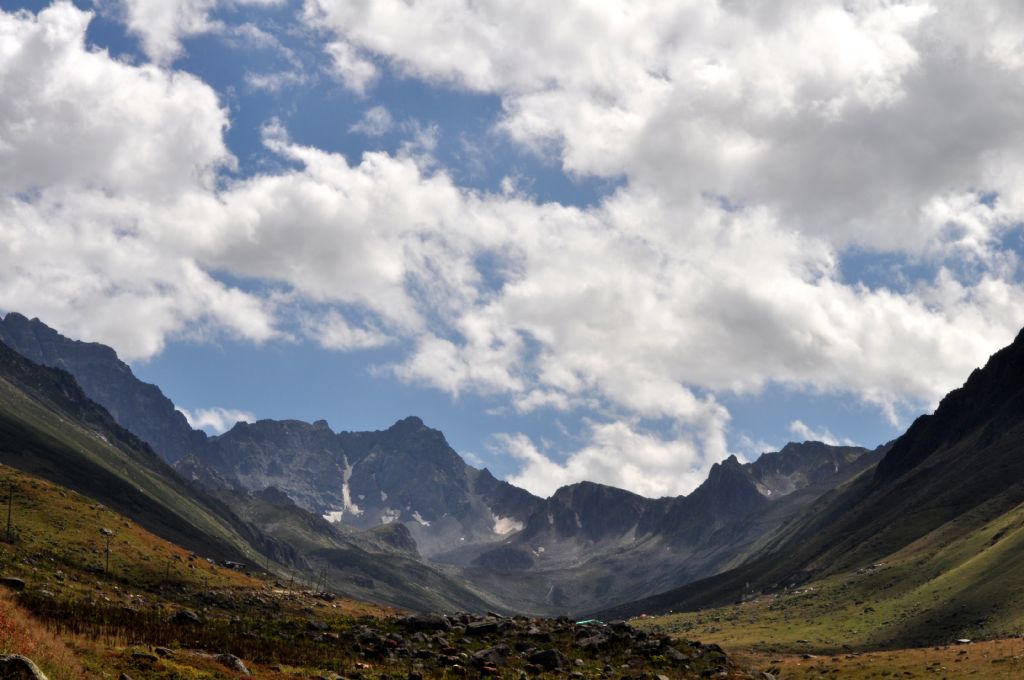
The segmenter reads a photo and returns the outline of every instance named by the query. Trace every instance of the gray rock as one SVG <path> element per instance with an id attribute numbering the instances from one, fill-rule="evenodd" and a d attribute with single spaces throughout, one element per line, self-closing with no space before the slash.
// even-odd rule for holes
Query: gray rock
<path id="1" fill-rule="evenodd" d="M 554 649 L 548 649 L 536 652 L 528 657 L 528 662 L 537 665 L 547 671 L 558 670 L 565 668 L 569 665 L 568 659 L 561 651 Z"/>
<path id="2" fill-rule="evenodd" d="M 201 623 L 200 617 L 194 612 L 187 610 L 180 610 L 171 617 L 171 622 L 176 624 L 197 625 Z"/>
<path id="3" fill-rule="evenodd" d="M 29 659 L 23 656 L 14 654 L 16 655 L 4 655 L 0 656 L 0 678 L 14 680 L 47 680 L 45 674 Z"/>
<path id="4" fill-rule="evenodd" d="M 436 614 L 423 614 L 406 617 L 400 621 L 408 631 L 449 631 L 452 627 L 451 621 L 447 617 Z"/>
<path id="5" fill-rule="evenodd" d="M 499 645 L 499 646 L 487 648 L 473 653 L 471 658 L 474 664 L 480 666 L 488 665 L 496 667 L 502 667 L 507 665 L 509 649 L 506 645 Z"/>
<path id="6" fill-rule="evenodd" d="M 496 621 L 478 621 L 470 623 L 466 627 L 466 635 L 485 635 L 499 632 L 499 623 Z"/>
<path id="7" fill-rule="evenodd" d="M 21 591 L 25 589 L 25 581 L 19 578 L 11 576 L 0 577 L 0 585 L 14 591 Z"/>
<path id="8" fill-rule="evenodd" d="M 215 657 L 218 662 L 228 668 L 249 676 L 249 671 L 240 658 L 231 654 L 220 654 Z"/>
<path id="9" fill-rule="evenodd" d="M 578 641 L 578 646 L 583 649 L 587 649 L 591 648 L 598 649 L 602 648 L 608 645 L 610 641 L 609 637 L 603 634 L 599 634 L 584 638 Z"/>

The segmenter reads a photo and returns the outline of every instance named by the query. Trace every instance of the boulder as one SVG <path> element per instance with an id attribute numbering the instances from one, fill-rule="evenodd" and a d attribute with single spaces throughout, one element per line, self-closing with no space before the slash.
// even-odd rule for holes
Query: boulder
<path id="1" fill-rule="evenodd" d="M 509 647 L 505 645 L 499 645 L 474 652 L 471 657 L 472 663 L 478 667 L 484 667 L 489 666 L 497 668 L 507 665 L 508 661 Z"/>
<path id="2" fill-rule="evenodd" d="M 231 654 L 220 654 L 215 657 L 216 660 L 223 665 L 228 668 L 249 676 L 249 671 L 240 658 Z"/>
<path id="3" fill-rule="evenodd" d="M 176 624 L 193 625 L 197 625 L 201 623 L 200 617 L 194 612 L 187 610 L 180 610 L 171 617 L 171 622 Z"/>
<path id="4" fill-rule="evenodd" d="M 466 629 L 466 635 L 485 635 L 499 632 L 500 626 L 498 621 L 478 621 L 467 624 Z"/>
<path id="5" fill-rule="evenodd" d="M 608 636 L 599 633 L 579 640 L 577 644 L 581 649 L 600 649 L 605 647 L 609 644 L 610 640 Z"/>
<path id="6" fill-rule="evenodd" d="M 25 588 L 25 581 L 19 578 L 11 576 L 2 576 L 0 579 L 0 586 L 16 591 L 23 591 Z"/>
<path id="7" fill-rule="evenodd" d="M 554 649 L 547 649 L 536 652 L 528 657 L 529 663 L 540 667 L 547 671 L 559 670 L 568 667 L 569 663 L 568 659 L 561 651 Z"/>
<path id="8" fill-rule="evenodd" d="M 447 617 L 436 614 L 423 614 L 406 617 L 400 621 L 408 631 L 427 631 L 431 632 L 442 631 L 449 631 L 453 626 Z"/>
<path id="9" fill-rule="evenodd" d="M 0 678 L 14 680 L 47 680 L 45 674 L 29 659 L 20 655 L 0 655 Z"/>

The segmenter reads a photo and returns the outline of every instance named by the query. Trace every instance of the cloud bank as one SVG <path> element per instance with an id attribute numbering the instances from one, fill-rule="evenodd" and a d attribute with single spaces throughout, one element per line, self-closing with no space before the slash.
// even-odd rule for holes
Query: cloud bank
<path id="1" fill-rule="evenodd" d="M 771 383 L 809 392 L 838 392 L 877 407 L 898 422 L 902 411 L 934 402 L 1024 324 L 1018 258 L 1004 243 L 1017 230 L 1024 204 L 1024 61 L 1019 58 L 1024 12 L 1013 3 L 857 2 L 706 3 L 692 2 L 569 3 L 553 18 L 546 3 L 305 2 L 301 19 L 321 36 L 341 85 L 369 97 L 383 68 L 436 85 L 497 95 L 504 111 L 494 130 L 576 175 L 621 178 L 621 186 L 592 208 L 543 203 L 515 191 L 491 193 L 460 187 L 431 154 L 430 133 L 395 153 L 367 152 L 358 160 L 293 142 L 282 122 L 267 121 L 263 142 L 287 169 L 231 180 L 223 172 L 237 163 L 223 141 L 230 119 L 216 91 L 195 77 L 169 68 L 187 35 L 213 30 L 213 1 L 160 3 L 158 22 L 153 3 L 123 0 L 128 24 L 155 63 L 129 66 L 83 43 L 90 15 L 63 1 L 38 14 L 0 12 L 0 93 L 20 93 L 0 99 L 0 308 L 30 310 L 72 334 L 109 343 L 130 359 L 153 357 L 170 338 L 226 335 L 257 342 L 300 335 L 340 352 L 392 345 L 406 349 L 387 373 L 455 395 L 490 394 L 522 413 L 541 409 L 591 414 L 585 437 L 576 451 L 554 452 L 516 432 L 498 436 L 494 446 L 523 463 L 513 481 L 540 493 L 586 477 L 654 496 L 688 491 L 727 453 L 730 416 L 719 395 L 755 393 Z M 891 254 L 928 272 L 894 288 L 857 282 L 841 269 L 848 252 Z M 372 135 L 391 128 L 386 109 L 369 108 L 357 131 Z M 229 285 L 220 274 L 262 282 L 259 290 Z"/>

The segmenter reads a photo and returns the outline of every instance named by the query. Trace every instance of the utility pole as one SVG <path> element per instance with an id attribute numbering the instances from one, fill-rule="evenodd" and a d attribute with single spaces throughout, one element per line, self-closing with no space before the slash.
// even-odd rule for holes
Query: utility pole
<path id="1" fill-rule="evenodd" d="M 111 538 L 113 535 L 113 531 L 109 529 L 103 528 L 100 531 L 104 536 L 106 540 L 105 559 L 105 573 L 109 574 L 110 570 L 110 557 L 111 551 L 110 546 Z"/>
<path id="2" fill-rule="evenodd" d="M 13 506 L 14 484 L 12 480 L 9 484 L 8 504 L 7 513 L 7 523 L 6 534 L 8 543 L 13 543 L 13 526 L 12 522 L 13 516 L 12 514 Z"/>

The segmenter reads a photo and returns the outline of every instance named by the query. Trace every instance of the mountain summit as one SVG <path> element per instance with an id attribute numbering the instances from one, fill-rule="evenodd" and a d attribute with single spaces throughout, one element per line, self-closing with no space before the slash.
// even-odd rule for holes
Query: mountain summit
<path id="1" fill-rule="evenodd" d="M 21 314 L 10 312 L 0 320 L 0 341 L 34 363 L 64 370 L 71 374 L 88 397 L 103 406 L 120 425 L 146 442 L 168 462 L 173 463 L 204 444 L 206 433 L 192 429 L 184 416 L 157 386 L 143 382 L 134 375 L 129 366 L 120 360 L 112 348 L 98 343 L 89 343 L 67 338 L 37 319 L 30 320 Z"/>
<path id="2" fill-rule="evenodd" d="M 383 431 L 334 433 L 322 420 L 317 423 L 263 420 L 251 424 L 240 423 L 221 436 L 211 438 L 197 457 L 223 477 L 244 489 L 257 491 L 272 486 L 290 495 L 299 505 L 330 520 L 365 529 L 397 521 L 407 524 L 423 554 L 430 555 L 468 543 L 497 541 L 521 526 L 542 500 L 465 463 L 449 445 L 440 431 L 427 427 L 418 417 L 407 417 Z"/>

